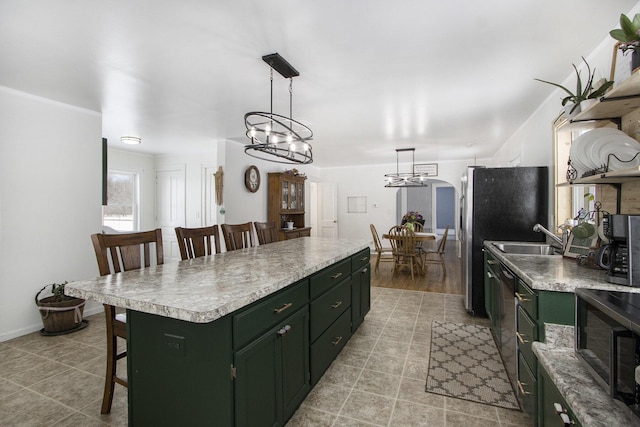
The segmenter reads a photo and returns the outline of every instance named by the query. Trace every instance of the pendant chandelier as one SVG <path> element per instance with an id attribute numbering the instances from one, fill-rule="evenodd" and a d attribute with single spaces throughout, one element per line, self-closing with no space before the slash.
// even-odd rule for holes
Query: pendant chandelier
<path id="1" fill-rule="evenodd" d="M 396 154 L 397 162 L 396 173 L 385 174 L 386 183 L 385 187 L 420 187 L 427 186 L 428 174 L 417 174 L 414 172 L 415 168 L 415 148 L 406 148 L 404 149 L 396 149 Z M 399 170 L 399 152 L 412 152 L 412 159 L 411 172 L 407 172 L 401 173 Z"/>
<path id="2" fill-rule="evenodd" d="M 313 161 L 311 144 L 309 142 L 313 138 L 313 133 L 310 128 L 292 118 L 292 78 L 298 76 L 299 72 L 277 53 L 261 57 L 270 66 L 271 102 L 270 112 L 261 112 L 255 111 L 246 113 L 244 117 L 247 137 L 251 140 L 250 144 L 245 146 L 245 153 L 253 157 L 268 161 L 289 164 L 309 164 Z M 289 117 L 273 113 L 273 70 L 275 70 L 285 78 L 289 78 Z"/>

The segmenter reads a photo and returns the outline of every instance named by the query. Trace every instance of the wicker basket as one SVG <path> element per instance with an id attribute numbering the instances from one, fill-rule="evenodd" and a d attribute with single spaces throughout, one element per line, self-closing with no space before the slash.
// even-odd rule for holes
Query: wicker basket
<path id="1" fill-rule="evenodd" d="M 36 294 L 36 304 L 39 309 L 45 331 L 51 333 L 57 333 L 75 329 L 81 326 L 83 318 L 83 314 L 85 303 L 84 299 L 65 296 L 64 301 L 56 301 L 53 296 L 48 297 L 38 300 L 38 297 L 45 287 Z"/>

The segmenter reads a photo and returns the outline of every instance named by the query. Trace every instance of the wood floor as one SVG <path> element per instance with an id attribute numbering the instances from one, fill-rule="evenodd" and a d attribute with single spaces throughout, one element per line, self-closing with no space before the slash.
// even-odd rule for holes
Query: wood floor
<path id="1" fill-rule="evenodd" d="M 372 252 L 371 261 L 372 274 L 371 275 L 371 286 L 400 289 L 463 295 L 463 290 L 461 276 L 461 263 L 456 246 L 456 240 L 447 242 L 447 248 L 445 256 L 446 274 L 444 274 L 440 265 L 434 264 L 428 264 L 426 273 L 424 276 L 417 274 L 414 280 L 412 280 L 410 271 L 400 271 L 392 274 L 393 262 L 387 261 L 381 261 L 377 272 L 375 269 L 376 257 L 375 251 Z"/>

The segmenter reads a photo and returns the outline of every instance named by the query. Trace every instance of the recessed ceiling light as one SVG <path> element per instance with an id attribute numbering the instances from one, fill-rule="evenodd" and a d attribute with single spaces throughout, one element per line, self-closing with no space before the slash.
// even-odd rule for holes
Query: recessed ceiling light
<path id="1" fill-rule="evenodd" d="M 123 136 L 120 138 L 123 143 L 131 145 L 136 145 L 141 143 L 141 139 L 140 137 L 132 136 Z"/>

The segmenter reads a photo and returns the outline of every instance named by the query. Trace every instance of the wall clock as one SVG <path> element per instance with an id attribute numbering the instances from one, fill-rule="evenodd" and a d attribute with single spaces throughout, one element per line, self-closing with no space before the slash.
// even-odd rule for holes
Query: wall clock
<path id="1" fill-rule="evenodd" d="M 251 192 L 255 192 L 259 189 L 260 183 L 260 174 L 258 169 L 255 165 L 251 165 L 246 169 L 245 174 L 245 187 Z"/>

